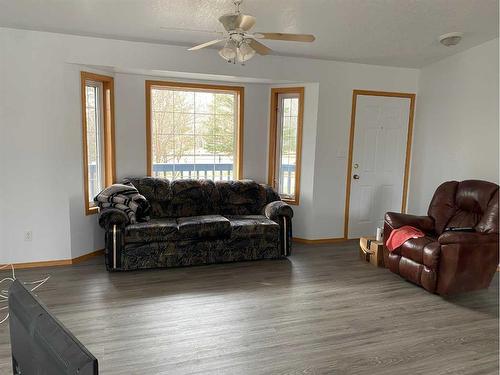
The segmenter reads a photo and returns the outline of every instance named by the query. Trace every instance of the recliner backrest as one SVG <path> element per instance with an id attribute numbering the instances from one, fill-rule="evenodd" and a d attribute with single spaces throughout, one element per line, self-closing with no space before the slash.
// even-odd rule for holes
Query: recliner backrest
<path id="1" fill-rule="evenodd" d="M 434 219 L 435 223 L 435 231 L 438 235 L 442 233 L 446 227 L 473 227 L 476 231 L 490 233 L 498 233 L 498 185 L 490 182 L 478 180 L 466 180 L 461 182 L 453 181 L 449 181 L 442 184 L 438 187 L 429 206 L 428 215 Z"/>

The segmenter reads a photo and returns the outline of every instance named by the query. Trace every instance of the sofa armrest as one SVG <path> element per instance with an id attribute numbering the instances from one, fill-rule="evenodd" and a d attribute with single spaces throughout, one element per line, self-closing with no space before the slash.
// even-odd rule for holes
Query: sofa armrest
<path id="1" fill-rule="evenodd" d="M 282 201 L 275 201 L 267 204 L 264 208 L 264 215 L 269 219 L 275 221 L 281 216 L 287 217 L 291 219 L 293 216 L 293 209 L 286 203 Z"/>
<path id="2" fill-rule="evenodd" d="M 123 211 L 119 209 L 113 208 L 103 208 L 105 209 L 100 209 L 98 218 L 99 224 L 103 229 L 110 230 L 115 225 L 122 228 L 129 224 L 130 220 L 127 214 Z"/>
<path id="3" fill-rule="evenodd" d="M 439 236 L 438 240 L 441 245 L 451 244 L 478 245 L 492 243 L 494 244 L 498 242 L 499 239 L 498 234 L 491 233 L 487 234 L 478 232 L 457 232 L 449 231 L 445 232 Z"/>
<path id="4" fill-rule="evenodd" d="M 269 219 L 273 221 L 279 225 L 280 229 L 280 247 L 283 255 L 288 257 L 291 253 L 292 233 L 292 225 L 293 209 L 289 205 L 282 201 L 278 200 L 269 203 L 265 206 L 262 213 Z"/>
<path id="5" fill-rule="evenodd" d="M 431 217 L 427 216 L 419 216 L 399 213 L 393 212 L 387 212 L 385 215 L 385 222 L 393 229 L 399 228 L 406 225 L 415 227 L 427 233 L 434 232 L 434 221 Z"/>

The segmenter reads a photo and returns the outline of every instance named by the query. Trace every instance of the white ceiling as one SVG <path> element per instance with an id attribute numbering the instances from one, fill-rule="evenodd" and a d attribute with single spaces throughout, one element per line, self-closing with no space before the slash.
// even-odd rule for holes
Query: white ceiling
<path id="1" fill-rule="evenodd" d="M 317 39 L 312 43 L 265 41 L 279 55 L 299 56 L 393 66 L 419 67 L 492 39 L 498 37 L 498 0 L 244 0 L 242 7 L 243 13 L 257 16 L 257 23 L 253 31 L 300 33 L 313 33 Z M 216 18 L 234 9 L 230 0 L 0 0 L 0 26 L 138 41 L 189 46 L 217 38 L 209 33 L 160 29 L 164 27 L 215 30 L 223 30 Z M 440 45 L 437 41 L 438 35 L 459 30 L 465 34 L 462 42 L 459 46 L 448 48 Z"/>

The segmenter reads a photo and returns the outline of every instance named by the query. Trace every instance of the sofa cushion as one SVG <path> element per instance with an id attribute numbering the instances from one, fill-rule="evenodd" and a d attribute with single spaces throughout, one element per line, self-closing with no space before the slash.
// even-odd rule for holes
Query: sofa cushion
<path id="1" fill-rule="evenodd" d="M 188 216 L 211 215 L 218 214 L 219 208 L 219 194 L 213 181 L 209 180 L 197 180 L 179 179 L 171 182 L 171 199 L 168 211 L 167 216 L 179 218 Z"/>
<path id="2" fill-rule="evenodd" d="M 261 215 L 230 215 L 226 218 L 230 221 L 231 229 L 231 239 L 262 237 L 275 237 L 277 241 L 279 238 L 279 225 L 273 221 Z"/>
<path id="3" fill-rule="evenodd" d="M 421 276 L 424 266 L 421 264 L 410 259 L 405 257 L 401 257 L 399 264 L 399 274 L 404 278 L 418 285 L 422 285 L 421 282 Z"/>
<path id="4" fill-rule="evenodd" d="M 220 197 L 220 213 L 223 215 L 247 215 L 260 214 L 262 209 L 266 203 L 267 194 L 265 189 L 255 182 L 251 180 L 242 180 L 238 181 L 217 181 L 216 184 Z"/>
<path id="5" fill-rule="evenodd" d="M 423 264 L 429 269 L 436 271 L 438 270 L 440 254 L 441 250 L 441 245 L 436 240 L 435 242 L 431 242 L 426 245 L 423 250 Z"/>
<path id="6" fill-rule="evenodd" d="M 401 246 L 401 255 L 418 263 L 423 265 L 424 249 L 428 244 L 433 242 L 437 243 L 437 239 L 427 236 L 423 237 L 410 239 L 405 242 Z"/>
<path id="7" fill-rule="evenodd" d="M 176 239 L 178 230 L 178 225 L 176 219 L 151 219 L 151 221 L 132 224 L 125 227 L 125 243 L 142 243 L 164 241 L 172 241 Z"/>
<path id="8" fill-rule="evenodd" d="M 181 240 L 198 239 L 217 239 L 228 238 L 231 233 L 231 225 L 228 219 L 220 215 L 202 215 L 196 216 L 182 217 L 177 219 L 178 229 L 177 238 Z"/>

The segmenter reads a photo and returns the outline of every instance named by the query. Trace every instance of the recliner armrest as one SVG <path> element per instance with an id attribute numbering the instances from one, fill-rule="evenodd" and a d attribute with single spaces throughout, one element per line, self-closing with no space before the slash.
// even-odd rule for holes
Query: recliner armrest
<path id="1" fill-rule="evenodd" d="M 264 209 L 264 213 L 267 218 L 271 220 L 275 221 L 281 216 L 285 216 L 291 218 L 293 217 L 293 209 L 286 203 L 282 201 L 275 201 L 267 204 Z"/>
<path id="2" fill-rule="evenodd" d="M 438 240 L 441 245 L 450 244 L 475 244 L 477 245 L 489 243 L 498 243 L 499 238 L 498 234 L 492 233 L 487 234 L 478 232 L 455 232 L 449 231 L 445 232 L 439 236 Z"/>
<path id="3" fill-rule="evenodd" d="M 385 222 L 393 229 L 399 228 L 406 225 L 415 227 L 427 233 L 434 232 L 434 221 L 431 217 L 427 216 L 421 216 L 405 214 L 393 212 L 387 212 L 385 215 Z"/>
<path id="4" fill-rule="evenodd" d="M 98 218 L 99 224 L 103 229 L 110 230 L 115 224 L 120 228 L 124 227 L 130 223 L 130 220 L 127 214 L 123 211 L 119 209 L 113 208 L 103 208 L 105 209 L 100 209 Z"/>
<path id="5" fill-rule="evenodd" d="M 499 262 L 498 241 L 498 234 L 487 234 L 476 232 L 451 232 L 449 231 L 442 234 L 438 239 L 441 248 L 440 252 L 438 282 L 436 290 L 438 294 L 445 295 L 485 288 L 488 287 L 496 271 Z"/>

